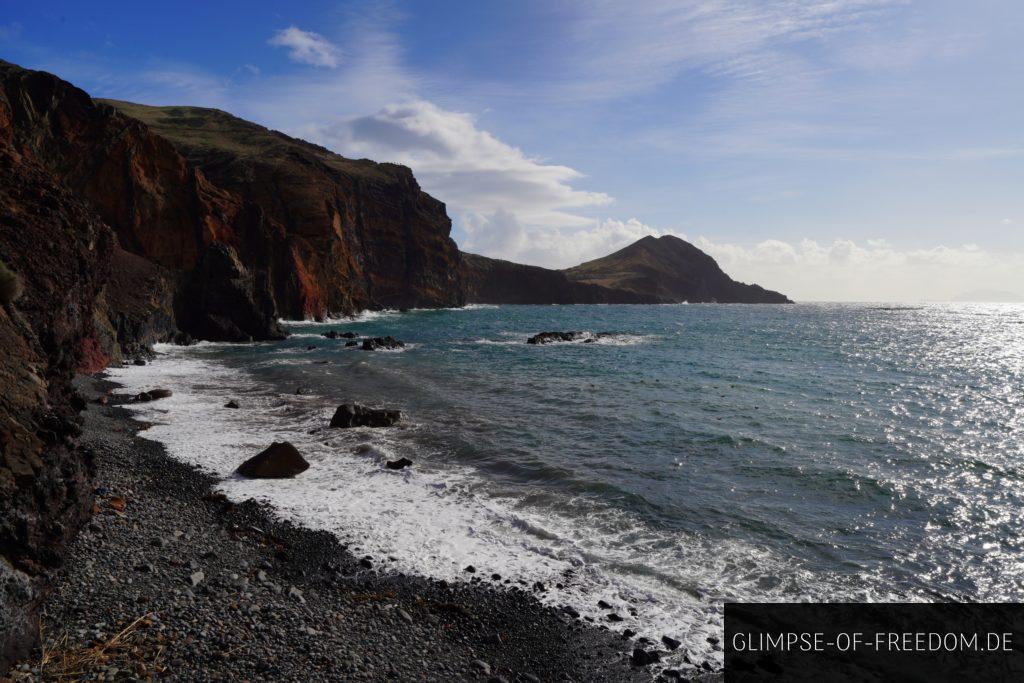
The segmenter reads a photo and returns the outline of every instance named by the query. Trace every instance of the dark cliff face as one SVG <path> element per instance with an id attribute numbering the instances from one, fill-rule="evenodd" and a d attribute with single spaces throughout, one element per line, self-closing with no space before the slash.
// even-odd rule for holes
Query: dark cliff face
<path id="1" fill-rule="evenodd" d="M 0 62 L 0 95 L 10 114 L 10 133 L 13 146 L 37 159 L 58 181 L 82 199 L 115 231 L 121 248 L 167 270 L 171 274 L 165 283 L 176 288 L 202 275 L 197 270 L 207 249 L 215 243 L 243 251 L 252 246 L 265 252 L 284 234 L 258 207 L 212 184 L 165 140 L 149 131 L 146 126 L 104 105 L 97 105 L 87 94 L 55 76 Z M 268 340 L 282 336 L 274 316 L 259 316 L 267 292 L 253 290 L 238 317 L 248 322 L 245 336 Z M 150 328 L 159 341 L 172 337 L 177 330 L 170 316 L 189 322 L 206 320 L 205 312 L 178 297 L 174 317 L 160 311 L 157 320 L 169 323 L 165 329 L 157 329 L 152 320 L 135 320 L 136 325 Z M 206 287 L 234 287 L 234 283 L 202 280 Z M 269 272 L 274 264 L 261 262 L 255 268 Z M 128 346 L 138 341 L 125 337 L 119 341 Z M 252 281 L 269 282 L 272 274 Z M 112 320 L 108 328 L 116 330 L 120 326 Z M 182 305 L 190 316 L 180 316 Z M 115 319 L 122 312 L 111 310 Z"/>
<path id="2" fill-rule="evenodd" d="M 684 302 L 699 303 L 709 302 L 728 303 L 792 303 L 785 295 L 757 286 L 737 282 L 724 273 L 713 258 L 688 242 L 672 236 L 657 238 L 648 236 L 608 256 L 588 262 L 564 271 L 567 277 L 576 282 L 646 294 L 666 303 Z"/>
<path id="3" fill-rule="evenodd" d="M 464 253 L 462 264 L 462 277 L 465 287 L 467 303 L 510 304 L 599 304 L 619 303 L 623 304 L 656 303 L 657 299 L 646 294 L 571 280 L 561 271 L 526 265 Z"/>
<path id="4" fill-rule="evenodd" d="M 45 591 L 45 571 L 59 564 L 63 550 L 88 513 L 91 502 L 91 459 L 76 445 L 78 401 L 70 383 L 82 357 L 85 342 L 92 334 L 92 311 L 108 275 L 115 236 L 90 208 L 54 179 L 30 154 L 22 154 L 11 143 L 10 107 L 0 99 L 0 258 L 22 280 L 23 292 L 17 300 L 0 302 L 0 445 L 0 672 L 14 658 L 25 656 L 38 638 L 38 610 Z"/>
<path id="5" fill-rule="evenodd" d="M 322 148 L 216 110 L 191 107 L 153 107 L 109 100 L 110 105 L 139 120 L 172 143 L 207 179 L 260 207 L 271 220 L 283 227 L 286 238 L 283 251 L 291 274 L 273 283 L 279 312 L 286 317 L 296 318 L 355 312 L 367 308 L 451 307 L 463 304 L 458 249 L 450 237 L 451 224 L 443 204 L 422 191 L 408 167 L 345 158 Z"/>

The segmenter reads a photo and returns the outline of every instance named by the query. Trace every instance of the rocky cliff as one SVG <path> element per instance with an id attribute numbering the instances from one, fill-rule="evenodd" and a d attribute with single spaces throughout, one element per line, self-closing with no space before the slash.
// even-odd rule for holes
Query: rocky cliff
<path id="1" fill-rule="evenodd" d="M 459 269 L 460 253 L 450 236 L 451 222 L 442 203 L 422 191 L 408 167 L 344 158 L 325 149 L 213 109 L 190 107 L 153 107 L 124 102 L 107 101 L 123 113 L 145 123 L 149 129 L 167 140 L 211 181 L 261 208 L 288 236 L 282 251 L 291 276 L 273 282 L 279 313 L 290 318 L 314 317 L 378 308 L 448 307 L 462 305 L 464 298 Z"/>
<path id="2" fill-rule="evenodd" d="M 10 106 L 0 97 L 0 258 L 5 264 L 6 278 L 17 283 L 0 297 L 0 447 L 0 672 L 11 659 L 26 655 L 38 637 L 38 611 L 44 592 L 46 571 L 59 563 L 63 550 L 87 514 L 91 501 L 91 459 L 76 446 L 77 412 L 82 406 L 70 384 L 92 330 L 94 305 L 108 276 L 115 237 L 89 206 L 61 184 L 29 153 L 23 153 L 13 146 Z"/>
<path id="3" fill-rule="evenodd" d="M 713 258 L 690 243 L 673 236 L 654 237 L 648 236 L 608 256 L 584 263 L 563 272 L 572 282 L 642 294 L 664 303 L 686 302 L 695 303 L 715 302 L 720 303 L 792 303 L 785 295 L 758 286 L 737 282 L 724 273 Z"/>

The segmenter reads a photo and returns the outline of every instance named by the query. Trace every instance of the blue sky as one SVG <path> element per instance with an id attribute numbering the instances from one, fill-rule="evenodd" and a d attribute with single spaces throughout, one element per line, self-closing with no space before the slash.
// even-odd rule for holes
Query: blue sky
<path id="1" fill-rule="evenodd" d="M 548 266 L 565 266 L 610 252 L 646 234 L 678 234 L 709 250 L 732 275 L 808 299 L 985 299 L 1024 294 L 1024 64 L 1020 48 L 1024 4 L 1007 1 L 824 0 L 591 2 L 364 2 L 246 3 L 10 2 L 0 3 L 0 58 L 54 72 L 96 95 L 150 103 L 210 105 L 325 145 L 343 154 L 408 163 L 427 190 L 447 202 L 459 244 L 468 250 Z"/>

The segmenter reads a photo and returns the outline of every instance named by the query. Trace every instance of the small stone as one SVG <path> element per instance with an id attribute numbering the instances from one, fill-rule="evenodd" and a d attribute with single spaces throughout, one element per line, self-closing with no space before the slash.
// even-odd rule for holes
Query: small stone
<path id="1" fill-rule="evenodd" d="M 400 470 L 412 465 L 413 463 L 410 459 L 403 457 L 395 461 L 388 461 L 386 464 L 386 468 L 392 470 Z"/>
<path id="2" fill-rule="evenodd" d="M 400 617 L 407 622 L 411 624 L 414 622 L 412 616 L 402 609 L 400 608 L 397 610 Z"/>
<path id="3" fill-rule="evenodd" d="M 464 571 L 468 573 L 474 573 L 476 572 L 476 568 L 472 565 L 467 565 L 469 566 L 465 567 Z"/>
<path id="4" fill-rule="evenodd" d="M 491 668 L 489 664 L 481 660 L 473 660 L 472 663 L 473 666 L 478 669 L 485 675 L 489 675 L 491 672 Z"/>
<path id="5" fill-rule="evenodd" d="M 611 609 L 612 607 L 610 604 L 603 600 L 599 600 L 597 604 L 597 606 L 601 609 Z"/>
<path id="6" fill-rule="evenodd" d="M 606 619 L 611 622 L 620 622 L 624 620 L 621 616 L 615 613 L 611 613 L 606 615 Z"/>
<path id="7" fill-rule="evenodd" d="M 291 586 L 288 591 L 288 596 L 298 601 L 303 604 L 305 603 L 303 592 L 294 586 Z"/>
<path id="8" fill-rule="evenodd" d="M 195 571 L 190 575 L 189 579 L 192 587 L 196 587 L 205 580 L 205 575 L 203 571 Z"/>
<path id="9" fill-rule="evenodd" d="M 229 400 L 224 406 L 225 408 L 232 409 L 238 409 L 241 407 L 240 406 L 238 402 L 234 400 Z"/>

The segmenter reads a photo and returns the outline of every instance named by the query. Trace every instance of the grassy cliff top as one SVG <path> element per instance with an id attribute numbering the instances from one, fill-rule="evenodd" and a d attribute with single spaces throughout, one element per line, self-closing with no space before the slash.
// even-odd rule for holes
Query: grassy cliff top
<path id="1" fill-rule="evenodd" d="M 117 100 L 99 99 L 95 101 L 112 106 L 127 116 L 145 123 L 150 129 L 168 140 L 190 157 L 203 156 L 213 153 L 225 153 L 241 158 L 264 161 L 294 159 L 296 155 L 313 158 L 332 169 L 351 175 L 384 180 L 394 176 L 388 170 L 398 168 L 395 164 L 383 164 L 367 159 L 354 160 L 344 157 L 325 148 L 284 134 L 217 109 L 188 106 L 152 106 Z"/>

